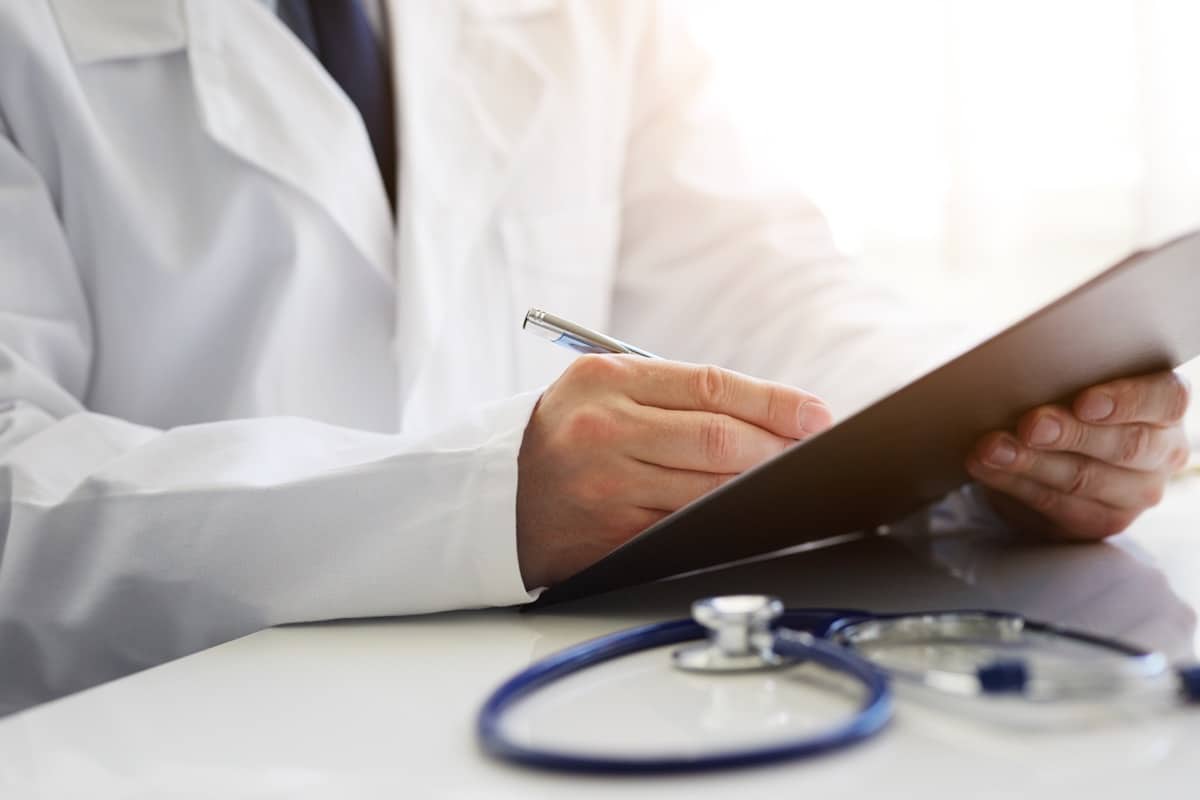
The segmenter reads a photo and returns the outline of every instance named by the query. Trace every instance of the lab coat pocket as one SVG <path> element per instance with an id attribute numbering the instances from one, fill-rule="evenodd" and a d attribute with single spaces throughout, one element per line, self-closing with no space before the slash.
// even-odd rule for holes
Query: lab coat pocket
<path id="1" fill-rule="evenodd" d="M 529 307 L 538 307 L 590 327 L 603 330 L 608 326 L 619 241 L 619 210 L 616 202 L 599 202 L 594 204 L 549 212 L 512 213 L 503 217 L 500 226 L 510 278 L 512 310 L 519 319 Z M 523 387 L 528 388 L 553 379 L 570 360 L 570 354 L 531 340 L 518 345 L 517 352 Z"/>
<path id="2" fill-rule="evenodd" d="M 161 55 L 184 49 L 187 39 L 181 0 L 51 0 L 59 26 L 72 58 L 79 66 L 111 60 Z"/>

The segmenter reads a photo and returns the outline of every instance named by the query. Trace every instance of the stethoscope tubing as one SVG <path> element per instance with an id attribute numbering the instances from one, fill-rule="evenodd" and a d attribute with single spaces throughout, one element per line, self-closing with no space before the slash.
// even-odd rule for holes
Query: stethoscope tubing
<path id="1" fill-rule="evenodd" d="M 800 640 L 777 636 L 774 650 L 780 656 L 810 661 L 852 677 L 863 685 L 866 693 L 855 713 L 848 719 L 812 736 L 773 744 L 700 755 L 626 756 L 602 756 L 532 747 L 513 741 L 502 728 L 505 714 L 516 703 L 538 689 L 587 668 L 636 652 L 706 638 L 706 629 L 689 619 L 653 624 L 626 630 L 574 646 L 535 664 L 502 684 L 487 700 L 478 715 L 476 729 L 483 750 L 491 755 L 519 764 L 549 770 L 603 774 L 652 774 L 726 769 L 808 757 L 847 747 L 865 740 L 881 731 L 892 716 L 892 697 L 888 679 L 882 671 L 846 649 L 822 639 L 828 624 L 839 617 L 835 611 L 785 613 L 780 627 L 793 631 L 813 629 L 813 637 Z"/>
<path id="2" fill-rule="evenodd" d="M 855 713 L 846 720 L 816 734 L 775 744 L 703 754 L 650 756 L 602 756 L 522 745 L 508 736 L 502 724 L 506 713 L 520 700 L 547 685 L 582 670 L 632 653 L 706 638 L 708 630 L 690 618 L 653 624 L 625 630 L 568 648 L 528 667 L 497 688 L 484 704 L 477 718 L 477 736 L 485 753 L 525 766 L 568 772 L 621 775 L 691 772 L 749 766 L 814 756 L 858 744 L 881 731 L 891 718 L 893 706 L 888 673 L 856 652 L 852 643 L 843 640 L 848 629 L 863 623 L 955 616 L 1019 622 L 1023 631 L 1073 640 L 1133 658 L 1162 657 L 1117 640 L 991 610 L 930 611 L 880 614 L 848 609 L 797 609 L 785 611 L 776 621 L 772 650 L 783 659 L 812 662 L 851 677 L 862 685 L 866 693 Z M 1023 660 L 995 662 L 979 671 L 980 690 L 987 694 L 1023 693 L 1031 677 Z M 1200 702 L 1200 665 L 1172 668 L 1186 702 Z"/>

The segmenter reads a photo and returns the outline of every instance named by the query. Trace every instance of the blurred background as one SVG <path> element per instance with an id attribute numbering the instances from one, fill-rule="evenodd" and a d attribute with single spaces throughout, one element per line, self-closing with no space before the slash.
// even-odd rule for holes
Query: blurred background
<path id="1" fill-rule="evenodd" d="M 740 120 L 750 146 L 804 188 L 828 216 L 840 246 L 886 280 L 922 294 L 926 301 L 999 324 L 1033 308 L 1134 250 L 1200 226 L 1200 2 L 1183 0 L 687 0 L 695 35 L 714 54 L 722 100 Z M 1186 369 L 1200 387 L 1200 361 Z"/>

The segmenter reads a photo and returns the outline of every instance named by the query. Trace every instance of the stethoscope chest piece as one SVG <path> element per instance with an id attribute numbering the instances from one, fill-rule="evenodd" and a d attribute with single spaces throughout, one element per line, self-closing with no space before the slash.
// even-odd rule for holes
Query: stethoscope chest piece
<path id="1" fill-rule="evenodd" d="M 676 649 L 672 656 L 674 666 L 684 671 L 709 673 L 742 672 L 777 668 L 797 663 L 798 658 L 781 656 L 774 651 L 772 625 L 783 615 L 784 607 L 779 598 L 763 595 L 728 595 L 697 600 L 690 608 L 694 621 L 708 630 L 708 640 Z"/>
<path id="2" fill-rule="evenodd" d="M 891 695 L 885 675 L 851 651 L 804 630 L 790 628 L 814 622 L 826 627 L 828 612 L 811 612 L 801 621 L 795 612 L 786 615 L 779 599 L 756 595 L 736 595 L 704 599 L 692 605 L 693 620 L 677 620 L 647 625 L 611 634 L 567 649 L 531 665 L 498 687 L 482 706 L 477 721 L 478 738 L 489 754 L 515 763 L 547 769 L 601 773 L 659 773 L 718 769 L 809 757 L 851 746 L 878 733 L 891 718 Z M 581 670 L 641 651 L 693 642 L 673 652 L 673 666 L 694 673 L 731 673 L 775 668 L 806 661 L 844 675 L 863 688 L 853 712 L 806 736 L 760 745 L 735 747 L 703 754 L 692 751 L 648 756 L 593 754 L 522 743 L 503 722 L 509 709 L 538 690 Z"/>

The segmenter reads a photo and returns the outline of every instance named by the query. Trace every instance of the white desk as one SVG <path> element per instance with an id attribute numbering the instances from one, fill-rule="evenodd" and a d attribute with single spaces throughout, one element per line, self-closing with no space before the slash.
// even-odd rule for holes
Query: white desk
<path id="1" fill-rule="evenodd" d="M 681 615 L 693 597 L 737 589 L 778 592 L 792 605 L 862 605 L 876 610 L 976 606 L 1010 609 L 1166 650 L 1178 658 L 1194 655 L 1200 581 L 1200 478 L 1189 478 L 1174 487 L 1166 502 L 1111 545 L 1038 547 L 944 538 L 912 543 L 878 539 L 626 592 L 535 616 L 496 611 L 274 629 L 0 720 L 0 797 L 564 797 L 613 796 L 815 798 L 894 796 L 947 797 L 1195 797 L 1200 776 L 1200 710 L 1135 714 L 1085 708 L 1086 725 L 1024 717 L 999 723 L 952 708 L 935 708 L 902 697 L 891 730 L 865 746 L 810 762 L 694 777 L 607 779 L 541 774 L 490 762 L 476 750 L 471 723 L 481 699 L 503 678 L 535 658 L 574 642 L 634 623 Z M 674 685 L 660 653 L 584 678 L 529 713 L 530 724 L 549 726 L 587 714 L 588 723 L 569 723 L 565 733 L 635 740 L 646 731 L 688 731 L 723 720 L 764 725 L 780 723 L 754 700 L 792 689 L 761 675 L 734 691 L 715 680 Z M 596 704 L 597 690 L 614 691 L 620 702 Z"/>

